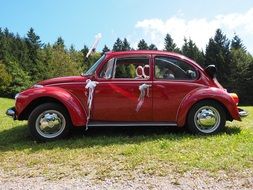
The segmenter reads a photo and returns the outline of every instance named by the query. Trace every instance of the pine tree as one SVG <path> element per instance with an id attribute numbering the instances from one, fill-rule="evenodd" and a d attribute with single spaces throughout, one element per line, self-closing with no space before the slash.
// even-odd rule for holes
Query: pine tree
<path id="1" fill-rule="evenodd" d="M 84 57 L 86 57 L 87 54 L 89 50 L 88 46 L 84 45 L 83 49 L 80 51 L 82 52 Z"/>
<path id="2" fill-rule="evenodd" d="M 165 49 L 166 51 L 170 51 L 179 52 L 179 50 L 173 40 L 170 34 L 166 34 L 166 36 L 164 40 L 165 42 L 164 43 Z"/>
<path id="3" fill-rule="evenodd" d="M 129 51 L 131 49 L 130 44 L 125 37 L 122 44 L 122 51 Z"/>
<path id="4" fill-rule="evenodd" d="M 137 45 L 139 50 L 148 50 L 149 49 L 148 45 L 145 41 L 144 39 L 143 39 L 139 41 L 138 45 Z"/>
<path id="5" fill-rule="evenodd" d="M 40 80 L 41 76 L 43 73 L 43 66 L 38 57 L 38 53 L 43 44 L 41 44 L 40 37 L 37 35 L 35 33 L 33 28 L 30 28 L 29 32 L 28 30 L 26 41 L 28 49 L 29 55 L 29 60 L 30 58 L 28 65 L 28 73 L 31 78 L 31 80 L 36 82 Z"/>
<path id="6" fill-rule="evenodd" d="M 157 45 L 151 44 L 150 44 L 148 48 L 150 50 L 157 50 L 159 49 L 155 46 Z"/>
<path id="7" fill-rule="evenodd" d="M 239 36 L 235 34 L 235 35 L 232 40 L 231 43 L 231 49 L 240 49 L 246 52 L 246 49 L 242 42 L 242 41 L 239 37 Z"/>
<path id="8" fill-rule="evenodd" d="M 231 92 L 235 92 L 239 95 L 240 99 L 240 103 L 245 104 L 251 104 L 253 101 L 253 90 L 249 87 L 253 87 L 253 58 L 249 53 L 245 52 L 243 48 L 238 48 L 240 49 L 232 49 L 231 52 L 231 72 L 230 79 L 231 83 L 230 86 L 230 90 Z"/>
<path id="9" fill-rule="evenodd" d="M 41 44 L 40 37 L 37 35 L 36 35 L 33 28 L 30 28 L 30 29 L 27 34 L 27 40 L 29 44 L 30 45 L 36 50 L 40 48 L 41 46 L 42 48 L 42 42 Z"/>
<path id="10" fill-rule="evenodd" d="M 102 55 L 111 50 L 105 45 L 103 49 L 102 50 Z"/>
<path id="11" fill-rule="evenodd" d="M 231 61 L 230 68 L 231 72 L 230 77 L 231 92 L 235 92 L 239 95 L 240 99 L 240 103 L 245 104 L 250 104 L 253 100 L 253 91 L 249 87 L 253 86 L 253 56 L 248 53 L 247 53 L 246 49 L 239 36 L 235 35 L 232 40 L 231 43 Z"/>
<path id="12" fill-rule="evenodd" d="M 194 60 L 199 64 L 202 66 L 204 66 L 204 53 L 200 51 L 194 42 L 190 39 L 189 38 L 189 42 L 187 39 L 184 39 L 184 43 L 181 50 L 182 54 L 183 54 L 188 57 Z"/>
<path id="13" fill-rule="evenodd" d="M 62 37 L 58 37 L 56 41 L 53 46 L 53 48 L 57 48 L 64 49 L 65 47 L 64 41 Z"/>
<path id="14" fill-rule="evenodd" d="M 214 64 L 216 67 L 218 71 L 217 72 L 217 77 L 219 81 L 223 84 L 225 88 L 228 88 L 230 84 L 229 82 L 230 68 L 231 57 L 230 52 L 230 47 L 229 49 L 230 42 L 220 29 L 217 29 L 214 38 L 210 38 L 208 44 L 206 48 L 205 65 L 209 65 Z"/>
<path id="15" fill-rule="evenodd" d="M 113 51 L 122 51 L 123 49 L 123 43 L 121 39 L 119 38 L 117 38 L 117 39 L 113 46 Z"/>
<path id="16" fill-rule="evenodd" d="M 72 53 L 74 53 L 76 51 L 73 44 L 72 43 L 69 49 L 69 52 Z"/>

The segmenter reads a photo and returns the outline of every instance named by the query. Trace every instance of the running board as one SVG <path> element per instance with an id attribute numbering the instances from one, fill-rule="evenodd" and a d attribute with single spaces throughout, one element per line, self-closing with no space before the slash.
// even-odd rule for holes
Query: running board
<path id="1" fill-rule="evenodd" d="M 91 121 L 88 123 L 88 127 L 99 126 L 109 126 L 107 127 L 112 126 L 177 126 L 177 124 L 176 123 L 168 122 L 103 122 Z"/>

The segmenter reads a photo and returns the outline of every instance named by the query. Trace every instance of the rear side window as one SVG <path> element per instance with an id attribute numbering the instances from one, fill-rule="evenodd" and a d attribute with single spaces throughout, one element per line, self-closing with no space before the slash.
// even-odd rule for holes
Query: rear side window
<path id="1" fill-rule="evenodd" d="M 181 60 L 169 57 L 165 57 L 161 56 L 162 57 L 155 57 L 155 78 L 157 79 L 176 80 L 192 80 L 197 79 L 197 71 L 189 64 Z"/>

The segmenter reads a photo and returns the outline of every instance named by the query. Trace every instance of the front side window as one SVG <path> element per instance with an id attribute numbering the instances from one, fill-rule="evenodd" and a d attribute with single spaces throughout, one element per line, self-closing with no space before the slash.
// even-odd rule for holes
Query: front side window
<path id="1" fill-rule="evenodd" d="M 149 79 L 150 73 L 149 59 L 145 57 L 130 57 L 126 58 L 115 58 L 109 60 L 104 66 L 101 72 L 100 73 L 100 78 L 104 78 L 107 79 L 111 78 L 120 79 L 136 79 L 134 80 L 143 79 Z"/>
<path id="2" fill-rule="evenodd" d="M 103 66 L 102 71 L 101 71 L 99 76 L 100 78 L 104 78 L 107 79 L 112 78 L 113 70 L 114 66 L 114 62 L 115 62 L 114 58 L 111 59 Z"/>
<path id="3" fill-rule="evenodd" d="M 158 79 L 177 80 L 192 80 L 197 79 L 197 71 L 189 64 L 185 62 L 184 61 L 169 57 L 165 57 L 161 56 L 162 57 L 156 57 L 155 60 L 155 78 Z"/>
<path id="4" fill-rule="evenodd" d="M 100 64 L 104 59 L 105 57 L 105 55 L 101 56 L 101 58 L 95 63 L 94 63 L 90 69 L 87 70 L 89 71 L 85 71 L 87 72 L 83 75 L 93 75 Z"/>

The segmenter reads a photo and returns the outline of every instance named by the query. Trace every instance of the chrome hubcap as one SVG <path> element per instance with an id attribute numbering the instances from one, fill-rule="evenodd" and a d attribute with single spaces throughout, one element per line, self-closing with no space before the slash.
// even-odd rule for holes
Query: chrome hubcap
<path id="1" fill-rule="evenodd" d="M 195 125 L 198 129 L 200 131 L 204 133 L 211 133 L 213 132 L 219 127 L 220 123 L 220 115 L 217 109 L 211 106 L 204 106 L 200 108 L 199 108 L 197 112 L 195 113 L 194 117 L 194 121 Z"/>
<path id="2" fill-rule="evenodd" d="M 54 138 L 58 136 L 62 133 L 65 128 L 66 124 L 66 121 L 63 115 L 59 112 L 55 110 L 48 110 L 40 114 L 36 120 L 36 129 L 38 133 L 42 136 L 46 138 Z"/>

